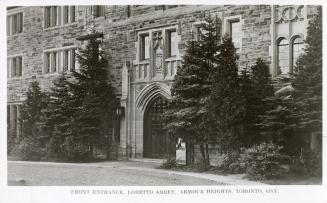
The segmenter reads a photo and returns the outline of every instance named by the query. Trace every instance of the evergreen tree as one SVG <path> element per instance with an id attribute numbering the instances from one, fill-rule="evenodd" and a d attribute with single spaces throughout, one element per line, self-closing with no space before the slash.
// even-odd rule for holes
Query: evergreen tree
<path id="1" fill-rule="evenodd" d="M 231 39 L 227 35 L 222 39 L 222 43 L 219 47 L 219 53 L 216 57 L 217 63 L 216 70 L 213 76 L 213 83 L 208 104 L 208 109 L 210 113 L 207 122 L 211 126 L 207 128 L 212 130 L 210 133 L 215 141 L 217 143 L 221 146 L 222 150 L 227 151 L 232 149 L 241 145 L 241 140 L 243 133 L 243 124 L 245 113 L 245 99 L 242 94 L 239 76 L 238 75 L 238 67 L 236 63 L 237 57 L 236 50 Z"/>
<path id="2" fill-rule="evenodd" d="M 273 85 L 272 87 L 271 77 L 269 73 L 269 67 L 265 64 L 263 60 L 259 58 L 254 66 L 251 66 L 250 71 L 246 69 L 242 70 L 242 73 L 240 77 L 241 91 L 244 96 L 245 100 L 245 107 L 246 113 L 244 119 L 244 130 L 243 143 L 248 146 L 255 143 L 259 143 L 264 140 L 261 136 L 262 130 L 263 129 L 259 127 L 262 121 L 262 116 L 271 108 L 267 99 L 274 96 Z"/>
<path id="3" fill-rule="evenodd" d="M 304 130 L 310 133 L 319 133 L 321 136 L 322 130 L 322 43 L 322 11 L 320 6 L 318 10 L 318 15 L 315 16 L 314 20 L 310 22 L 307 33 L 307 37 L 305 41 L 307 45 L 302 56 L 297 63 L 298 64 L 297 71 L 294 78 L 293 83 L 294 90 L 293 95 L 296 111 L 293 111 L 294 115 L 299 119 L 299 123 L 297 123 L 297 127 L 301 130 Z"/>
<path id="4" fill-rule="evenodd" d="M 169 133 L 174 135 L 183 139 L 189 144 L 194 142 L 201 143 L 201 152 L 206 164 L 210 163 L 209 162 L 208 149 L 207 149 L 209 138 L 207 133 L 205 133 L 206 130 L 205 119 L 207 112 L 205 105 L 208 99 L 211 85 L 210 74 L 212 71 L 215 63 L 214 59 L 217 52 L 220 38 L 220 29 L 218 26 L 220 22 L 218 18 L 213 19 L 209 16 L 203 26 L 200 34 L 201 38 L 197 41 L 193 40 L 195 36 L 192 36 L 192 40 L 188 42 L 188 46 L 182 62 L 182 65 L 178 67 L 173 86 L 171 90 L 173 98 L 166 114 L 167 128 Z"/>
<path id="5" fill-rule="evenodd" d="M 44 112 L 44 124 L 46 128 L 50 135 L 47 152 L 48 154 L 48 159 L 61 160 L 71 160 L 72 158 L 68 156 L 69 152 L 65 148 L 65 143 L 68 138 L 73 137 L 73 128 L 74 124 L 73 115 L 75 108 L 73 103 L 72 94 L 68 85 L 67 79 L 65 74 L 61 74 L 59 78 L 53 81 L 54 86 L 51 89 L 49 101 L 48 106 Z"/>
<path id="6" fill-rule="evenodd" d="M 298 60 L 292 80 L 292 85 L 277 91 L 274 97 L 270 98 L 270 103 L 273 109 L 266 112 L 262 126 L 265 128 L 266 132 L 270 134 L 274 141 L 281 145 L 283 145 L 289 154 L 294 155 L 302 154 L 303 149 L 309 150 L 312 135 L 315 134 L 321 135 L 322 131 L 322 26 L 321 11 L 319 8 L 319 14 L 309 23 L 307 38 L 305 41 L 307 45 L 302 56 Z"/>
<path id="7" fill-rule="evenodd" d="M 20 121 L 22 125 L 22 137 L 18 146 L 15 152 L 24 160 L 40 160 L 45 158 L 45 150 L 47 142 L 47 133 L 43 129 L 41 124 L 42 122 L 42 109 L 46 108 L 47 102 L 47 95 L 41 91 L 40 87 L 38 82 L 32 82 L 27 93 L 27 98 L 22 105 L 21 112 L 21 119 Z"/>
<path id="8" fill-rule="evenodd" d="M 109 146 L 109 142 L 112 125 L 112 118 L 116 108 L 116 99 L 114 89 L 110 83 L 107 70 L 107 62 L 103 56 L 103 52 L 100 47 L 101 42 L 93 38 L 88 41 L 88 43 L 84 49 L 79 49 L 79 53 L 77 56 L 80 66 L 80 70 L 73 72 L 76 82 L 70 83 L 70 87 L 74 96 L 72 104 L 75 106 L 74 117 L 74 142 L 83 146 L 87 149 L 89 146 L 89 153 L 92 154 L 94 146 L 101 145 Z"/>
<path id="9" fill-rule="evenodd" d="M 22 138 L 29 137 L 33 137 L 37 136 L 36 134 L 38 126 L 37 124 L 40 122 L 42 114 L 42 108 L 43 110 L 46 106 L 46 102 L 47 98 L 46 94 L 42 92 L 39 86 L 39 82 L 32 82 L 28 90 L 26 99 L 22 105 L 21 112 L 22 134 Z"/>

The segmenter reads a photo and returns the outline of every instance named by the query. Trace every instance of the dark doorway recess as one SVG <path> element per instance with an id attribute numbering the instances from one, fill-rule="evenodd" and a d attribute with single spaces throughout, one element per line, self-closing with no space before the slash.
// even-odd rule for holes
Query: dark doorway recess
<path id="1" fill-rule="evenodd" d="M 162 116 L 163 112 L 167 109 L 169 102 L 168 100 L 161 96 L 150 103 L 145 112 L 144 117 L 144 126 L 143 149 L 143 157 L 148 158 L 153 158 L 162 159 L 170 157 L 171 158 L 175 158 L 176 154 L 176 148 L 174 139 L 170 138 L 170 136 L 162 132 L 162 127 L 163 129 Z"/>

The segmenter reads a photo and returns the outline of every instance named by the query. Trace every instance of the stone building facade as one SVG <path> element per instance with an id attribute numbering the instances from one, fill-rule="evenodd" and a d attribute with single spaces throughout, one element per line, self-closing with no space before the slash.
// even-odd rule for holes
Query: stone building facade
<path id="1" fill-rule="evenodd" d="M 7 115 L 9 132 L 19 139 L 21 128 L 19 122 L 20 105 L 26 98 L 26 93 L 31 82 L 38 81 L 45 92 L 52 86 L 53 79 L 57 78 L 60 72 L 78 69 L 78 65 L 75 61 L 75 50 L 84 44 L 83 40 L 77 40 L 87 36 L 89 28 L 101 33 L 102 47 L 108 60 L 109 73 L 117 92 L 121 105 L 119 149 L 117 151 L 117 158 L 140 158 L 144 157 L 157 158 L 166 152 L 164 148 L 170 145 L 170 140 L 161 137 L 153 131 L 160 123 L 156 123 L 156 116 L 164 109 L 167 102 L 171 97 L 170 89 L 177 67 L 181 62 L 186 46 L 187 41 L 201 31 L 200 26 L 208 15 L 215 16 L 221 19 L 221 34 L 229 33 L 240 56 L 238 62 L 240 68 L 253 65 L 258 57 L 265 60 L 270 66 L 270 71 L 273 77 L 279 76 L 286 77 L 293 69 L 295 61 L 302 51 L 309 21 L 317 11 L 317 7 L 308 5 L 285 6 L 269 5 L 169 5 L 140 5 L 136 6 L 126 5 L 62 6 L 54 6 L 7 7 L 7 16 Z"/>

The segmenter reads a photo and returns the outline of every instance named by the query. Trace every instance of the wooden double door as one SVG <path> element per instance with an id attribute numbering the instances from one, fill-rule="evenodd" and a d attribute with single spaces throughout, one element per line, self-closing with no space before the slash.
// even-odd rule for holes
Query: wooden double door
<path id="1" fill-rule="evenodd" d="M 144 122 L 143 153 L 143 157 L 148 158 L 156 158 L 161 159 L 168 158 L 168 156 L 172 158 L 176 156 L 176 148 L 174 139 L 169 136 L 163 132 L 164 123 L 162 121 L 162 116 L 165 111 L 168 107 L 169 101 L 163 97 L 159 97 L 150 104 L 145 113 L 144 118 Z"/>

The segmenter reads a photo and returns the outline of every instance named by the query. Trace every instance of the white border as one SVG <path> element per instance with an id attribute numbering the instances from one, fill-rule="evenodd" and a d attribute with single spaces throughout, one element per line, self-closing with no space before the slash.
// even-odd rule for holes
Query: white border
<path id="1" fill-rule="evenodd" d="M 323 179 L 324 185 L 320 186 L 312 186 L 308 185 L 300 186 L 253 186 L 251 188 L 260 188 L 264 189 L 273 188 L 277 188 L 279 193 L 276 195 L 253 195 L 185 195 L 187 196 L 177 195 L 172 196 L 166 195 L 161 196 L 159 195 L 153 196 L 139 195 L 121 196 L 115 195 L 111 196 L 81 195 L 70 195 L 70 189 L 93 189 L 97 188 L 106 189 L 110 188 L 121 189 L 136 188 L 149 189 L 165 188 L 169 189 L 194 188 L 208 188 L 203 186 L 187 187 L 71 187 L 67 186 L 57 187 L 7 187 L 7 180 L 6 153 L 6 107 L 7 85 L 6 78 L 7 74 L 3 72 L 0 77 L 2 77 L 0 81 L 1 95 L 1 104 L 0 111 L 1 115 L 0 122 L 1 135 L 0 144 L 0 202 L 9 203 L 13 202 L 20 203 L 73 202 L 103 202 L 107 203 L 114 202 L 174 202 L 247 202 L 255 203 L 270 202 L 324 203 L 327 203 L 326 190 L 326 167 L 324 167 L 323 173 Z M 43 1 L 23 0 L 2 0 L 0 3 L 1 10 L 0 15 L 0 24 L 6 25 L 6 6 L 14 5 L 18 5 L 22 6 L 58 4 L 75 5 L 110 4 L 135 4 L 176 4 L 176 0 L 154 0 L 150 1 L 136 0 L 92 0 L 94 1 L 86 0 L 47 0 Z M 293 0 L 276 0 L 272 1 L 264 0 L 234 0 L 233 2 L 226 0 L 206 0 L 205 2 L 197 0 L 180 0 L 177 4 L 299 4 L 324 5 L 323 12 L 323 24 L 324 32 L 323 37 L 324 45 L 327 38 L 326 31 L 327 24 L 326 13 L 326 2 L 322 0 L 302 0 L 301 2 Z M 1 37 L 0 61 L 4 71 L 7 57 L 6 50 L 7 39 L 5 29 L 1 29 L 0 33 Z M 326 122 L 322 122 L 324 131 L 323 140 L 323 147 L 324 166 L 326 165 L 326 134 L 325 129 Z M 326 60 L 323 60 L 323 76 L 325 85 L 327 71 L 326 68 Z M 246 188 L 251 186 L 233 186 L 215 187 L 216 188 Z M 326 46 L 323 46 L 323 53 L 324 59 L 326 59 Z M 327 118 L 325 111 L 323 114 L 323 121 Z M 326 106 L 326 100 L 325 98 L 322 105 Z M 326 95 L 325 87 L 322 95 Z"/>

